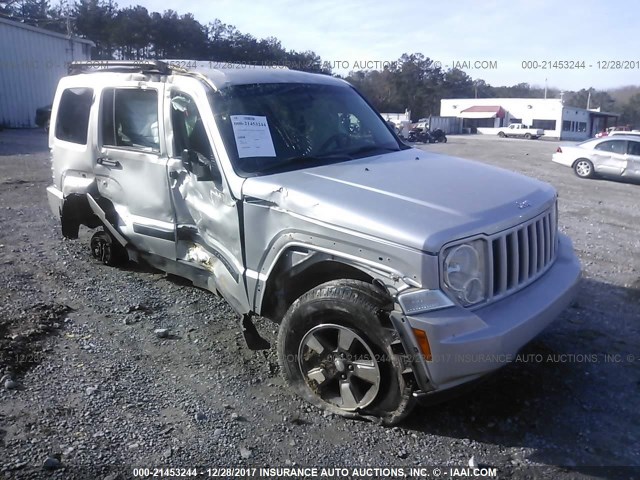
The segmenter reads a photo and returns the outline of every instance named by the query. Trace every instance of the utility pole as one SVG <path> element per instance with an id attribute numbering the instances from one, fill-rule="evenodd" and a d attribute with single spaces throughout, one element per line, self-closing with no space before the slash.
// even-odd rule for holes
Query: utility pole
<path id="1" fill-rule="evenodd" d="M 590 89 L 588 92 L 587 104 L 586 109 L 589 110 L 590 108 L 591 91 Z"/>

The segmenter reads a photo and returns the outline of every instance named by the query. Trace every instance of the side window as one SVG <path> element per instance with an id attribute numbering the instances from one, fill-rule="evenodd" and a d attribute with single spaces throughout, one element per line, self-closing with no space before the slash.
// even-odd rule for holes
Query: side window
<path id="1" fill-rule="evenodd" d="M 159 151 L 158 114 L 158 95 L 156 90 L 148 89 L 104 89 L 101 102 L 102 122 L 101 126 L 102 136 L 102 145 L 155 151 Z"/>
<path id="2" fill-rule="evenodd" d="M 630 155 L 640 156 L 640 142 L 636 141 L 629 141 L 628 144 L 628 148 L 627 153 Z"/>
<path id="3" fill-rule="evenodd" d="M 86 145 L 87 139 L 89 118 L 93 97 L 93 90 L 89 88 L 71 88 L 63 91 L 58 109 L 56 121 L 55 135 L 58 139 L 78 144 Z"/>
<path id="4" fill-rule="evenodd" d="M 624 140 L 610 140 L 612 141 L 607 141 L 599 144 L 594 147 L 596 151 L 597 150 L 609 152 L 613 153 L 622 154 L 626 153 L 626 146 Z"/>
<path id="5" fill-rule="evenodd" d="M 210 160 L 213 160 L 213 152 L 201 117 L 194 100 L 187 94 L 177 92 L 172 95 L 171 102 L 171 118 L 173 130 L 174 144 L 174 151 L 176 156 L 180 156 L 185 149 L 191 150 L 199 153 Z"/>

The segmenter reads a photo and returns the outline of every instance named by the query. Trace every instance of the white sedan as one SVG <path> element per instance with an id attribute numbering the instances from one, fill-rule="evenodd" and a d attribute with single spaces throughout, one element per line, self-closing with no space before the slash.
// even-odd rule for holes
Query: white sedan
<path id="1" fill-rule="evenodd" d="M 614 135 L 616 136 L 593 139 L 574 145 L 558 147 L 552 158 L 552 161 L 572 168 L 578 177 L 589 178 L 599 175 L 617 176 L 640 179 L 640 136 L 634 135 Z"/>

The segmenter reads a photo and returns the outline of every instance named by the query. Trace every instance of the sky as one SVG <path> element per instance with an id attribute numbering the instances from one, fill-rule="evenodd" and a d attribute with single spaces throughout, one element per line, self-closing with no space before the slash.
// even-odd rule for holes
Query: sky
<path id="1" fill-rule="evenodd" d="M 247 3 L 236 0 L 182 0 L 174 5 L 158 6 L 157 0 L 118 1 L 118 6 L 141 5 L 151 11 L 176 10 L 179 14 L 192 13 L 199 22 L 204 24 L 217 19 L 257 38 L 276 36 L 286 49 L 301 51 L 312 50 L 333 66 L 334 73 L 346 74 L 357 64 L 372 66 L 395 61 L 404 53 L 420 52 L 446 68 L 457 66 L 475 79 L 480 78 L 495 86 L 523 83 L 569 90 L 588 88 L 605 89 L 640 83 L 640 0 L 620 0 L 612 2 L 588 0 L 454 0 L 436 1 L 376 0 L 359 1 L 351 0 L 253 0 Z"/>

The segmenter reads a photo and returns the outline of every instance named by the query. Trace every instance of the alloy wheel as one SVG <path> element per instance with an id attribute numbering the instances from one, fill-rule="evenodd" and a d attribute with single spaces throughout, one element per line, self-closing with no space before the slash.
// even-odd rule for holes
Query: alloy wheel
<path id="1" fill-rule="evenodd" d="M 344 326 L 332 324 L 321 324 L 309 330 L 300 342 L 298 359 L 300 369 L 305 378 L 307 385 L 324 401 L 344 410 L 353 411 L 367 407 L 376 397 L 380 388 L 381 378 L 380 369 L 375 355 L 364 339 L 354 331 Z"/>

